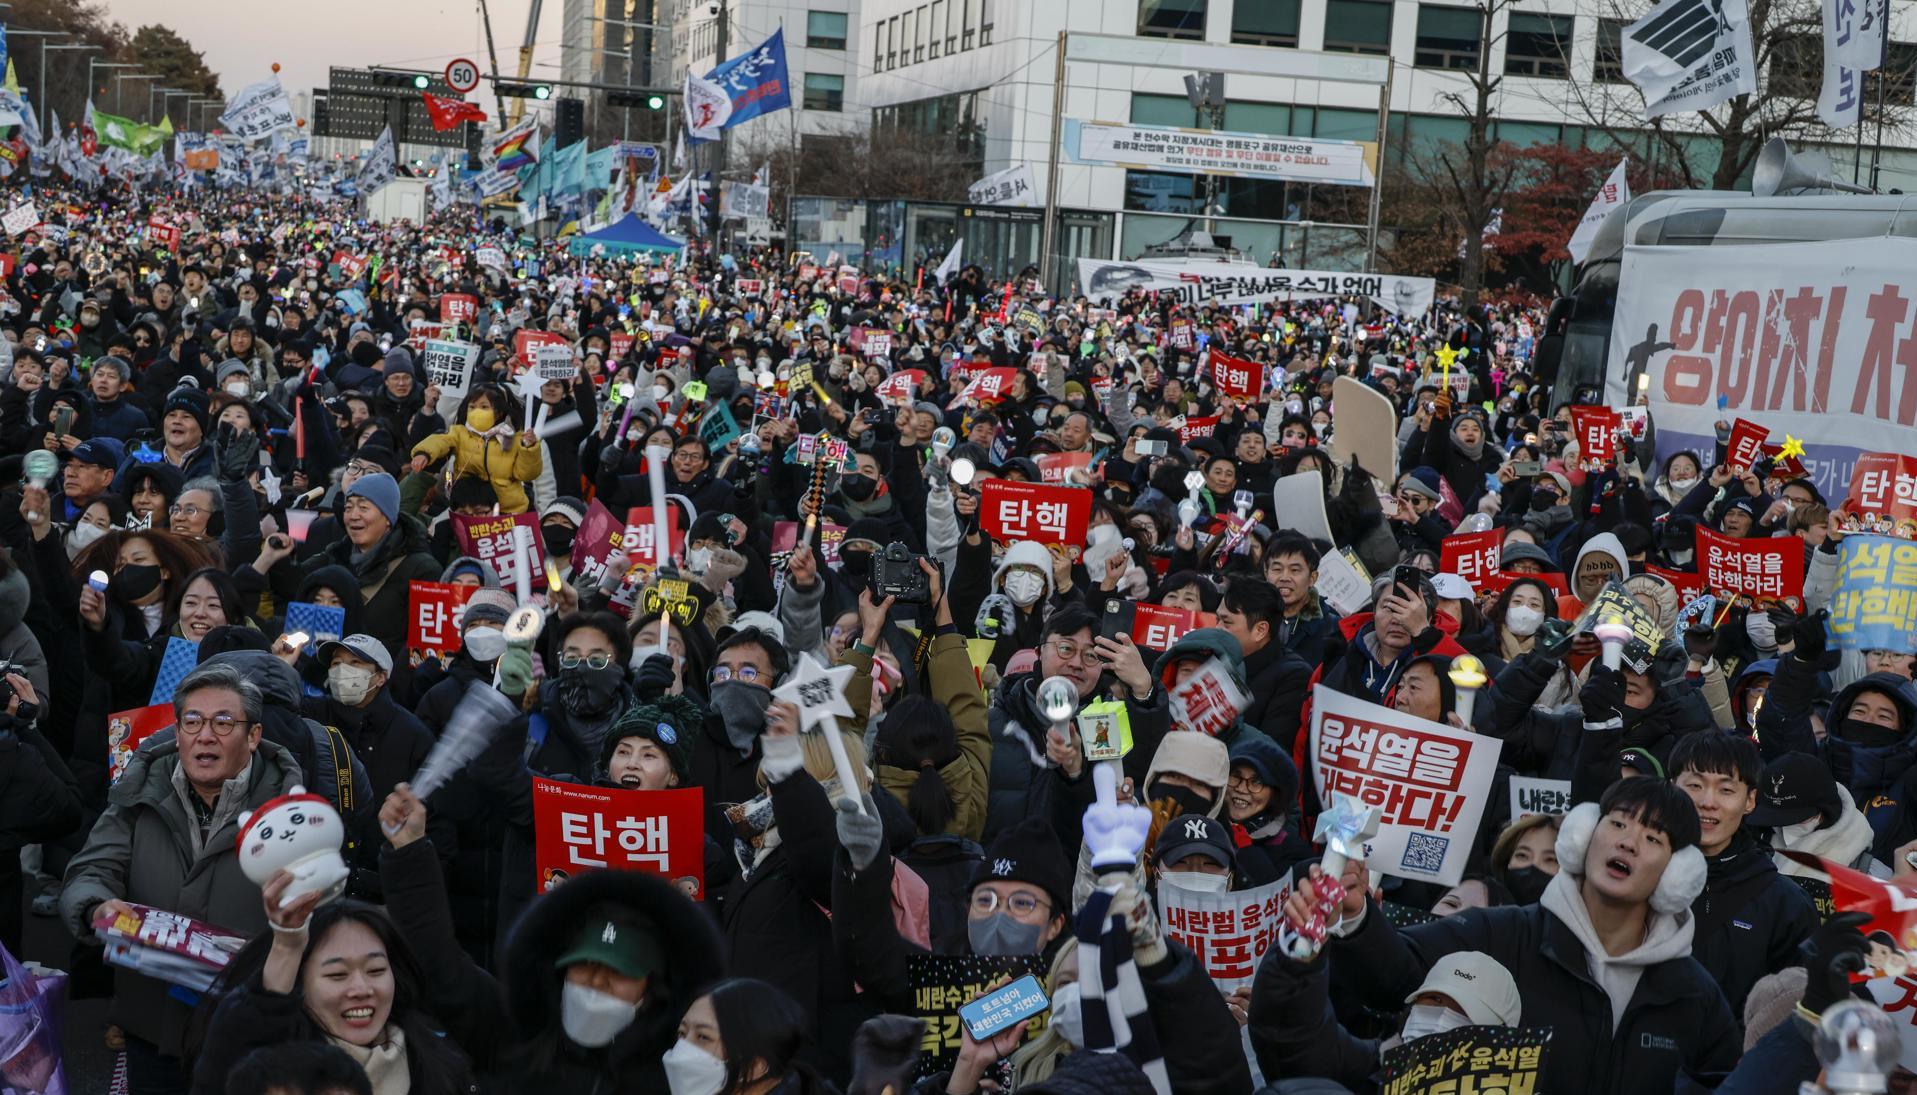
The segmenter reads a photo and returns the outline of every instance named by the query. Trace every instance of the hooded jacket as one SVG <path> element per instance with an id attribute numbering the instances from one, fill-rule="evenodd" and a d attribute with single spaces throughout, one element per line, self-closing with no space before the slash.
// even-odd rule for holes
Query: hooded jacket
<path id="1" fill-rule="evenodd" d="M 1793 654 L 1780 658 L 1757 721 L 1757 736 L 1766 762 L 1790 752 L 1804 752 L 1823 758 L 1837 782 L 1847 789 L 1879 836 L 1895 829 L 1911 827 L 1901 819 L 1910 810 L 1901 785 L 1917 760 L 1917 700 L 1913 699 L 1911 683 L 1889 673 L 1869 674 L 1834 694 L 1825 719 L 1830 732 L 1819 742 L 1811 726 L 1812 706 L 1820 691 L 1815 667 Z M 1867 690 L 1887 696 L 1898 709 L 1900 738 L 1892 745 L 1874 746 L 1846 740 L 1839 727 L 1857 696 Z M 1888 859 L 1881 843 L 1879 858 Z"/>
<path id="2" fill-rule="evenodd" d="M 1259 708 L 1259 699 L 1252 691 L 1247 679 L 1245 659 L 1238 641 L 1222 628 L 1196 628 L 1183 636 L 1158 658 L 1152 667 L 1159 686 L 1154 692 L 1165 692 L 1173 686 L 1175 665 L 1182 660 L 1194 660 L 1201 665 L 1214 657 L 1224 663 L 1233 682 L 1247 701 L 1247 707 L 1222 731 L 1215 735 L 1228 749 L 1242 740 L 1256 737 L 1271 741 L 1270 735 L 1248 722 L 1245 716 Z"/>
<path id="3" fill-rule="evenodd" d="M 452 454 L 457 475 L 482 477 L 494 487 L 501 513 L 511 514 L 527 511 L 531 502 L 523 486 L 539 477 L 543 466 L 540 446 L 521 445 L 516 434 L 504 440 L 479 434 L 462 423 L 449 426 L 445 432 L 426 437 L 411 448 L 412 455 L 426 455 L 434 464 Z"/>
<path id="4" fill-rule="evenodd" d="M 382 642 L 394 659 L 395 677 L 410 678 L 405 648 L 411 581 L 435 581 L 443 568 L 429 552 L 427 532 L 415 516 L 402 512 L 385 537 L 361 560 L 355 563 L 352 540 L 342 537 L 330 544 L 302 568 L 282 562 L 267 575 L 275 595 L 289 601 L 307 576 L 324 567 L 343 566 L 355 576 L 363 602 L 362 630 Z"/>
<path id="5" fill-rule="evenodd" d="M 1815 905 L 1803 889 L 1779 873 L 1771 855 L 1746 831 L 1740 831 L 1722 854 L 1707 858 L 1707 881 L 1703 893 L 1693 902 L 1692 913 L 1697 925 L 1692 955 L 1719 984 L 1735 1016 L 1742 1016 L 1746 997 L 1755 983 L 1769 972 L 1799 963 L 1798 948 L 1820 921 Z"/>
<path id="6" fill-rule="evenodd" d="M 1613 533 L 1601 532 L 1588 539 L 1580 548 L 1573 564 L 1566 572 L 1566 579 L 1570 592 L 1567 598 L 1581 607 L 1585 602 L 1578 589 L 1578 575 L 1582 564 L 1589 555 L 1603 553 L 1613 559 L 1617 566 L 1616 575 L 1620 581 L 1631 572 L 1622 544 Z M 1565 598 L 1560 598 L 1560 616 L 1567 619 L 1575 618 L 1577 611 L 1566 612 Z"/>
<path id="7" fill-rule="evenodd" d="M 1874 835 L 1863 814 L 1858 810 L 1848 789 L 1838 783 L 1836 790 L 1842 804 L 1840 813 L 1832 823 L 1793 840 L 1788 838 L 1782 829 L 1775 830 L 1771 845 L 1775 851 L 1796 851 L 1826 859 L 1866 873 L 1872 873 L 1873 858 L 1870 854 Z M 1778 853 L 1773 858 L 1779 873 L 1788 878 L 1822 879 L 1823 874 Z"/>
<path id="8" fill-rule="evenodd" d="M 1658 685 L 1651 705 L 1641 711 L 1625 708 L 1622 726 L 1586 728 L 1582 708 L 1575 702 L 1551 709 L 1534 706 L 1557 666 L 1534 650 L 1510 662 L 1494 680 L 1476 708 L 1475 729 L 1506 742 L 1500 761 L 1523 774 L 1537 774 L 1556 779 L 1589 779 L 1597 792 L 1616 779 L 1616 753 L 1629 746 L 1649 749 L 1662 764 L 1683 734 L 1714 727 L 1711 711 L 1695 687 L 1685 680 Z M 1595 799 L 1596 793 L 1580 794 L 1574 786 L 1574 802 Z"/>

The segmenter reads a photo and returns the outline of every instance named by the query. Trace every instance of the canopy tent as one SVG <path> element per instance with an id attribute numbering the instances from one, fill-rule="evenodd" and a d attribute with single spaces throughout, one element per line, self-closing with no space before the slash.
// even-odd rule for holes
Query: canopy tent
<path id="1" fill-rule="evenodd" d="M 623 219 L 598 231 L 576 237 L 571 241 L 570 252 L 575 255 L 588 255 L 596 245 L 603 246 L 606 254 L 677 252 L 685 246 L 684 242 L 670 238 L 651 226 L 635 213 L 628 213 Z"/>

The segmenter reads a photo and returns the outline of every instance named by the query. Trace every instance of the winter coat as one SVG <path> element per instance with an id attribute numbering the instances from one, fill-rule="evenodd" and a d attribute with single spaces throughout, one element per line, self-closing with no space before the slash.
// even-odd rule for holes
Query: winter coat
<path id="1" fill-rule="evenodd" d="M 340 732 L 368 778 L 368 801 L 381 805 L 397 783 L 413 779 L 433 746 L 436 738 L 414 715 L 394 702 L 388 686 L 382 686 L 365 708 L 347 708 L 328 697 L 303 697 L 300 706 L 305 716 Z M 377 806 L 357 819 L 354 834 L 358 847 L 349 865 L 354 868 L 356 892 L 377 895 L 377 853 L 382 835 L 377 825 Z"/>
<path id="2" fill-rule="evenodd" d="M 17 851 L 25 845 L 62 838 L 80 827 L 85 817 L 76 779 L 51 744 L 32 725 L 0 713 L 0 942 L 11 954 L 22 954 L 23 875 Z"/>
<path id="3" fill-rule="evenodd" d="M 1727 1073 L 1737 1060 L 1741 1039 L 1721 991 L 1695 959 L 1682 954 L 1645 965 L 1619 1022 L 1614 1022 L 1614 1005 L 1593 972 L 1586 948 L 1574 928 L 1540 904 L 1471 909 L 1402 931 L 1391 926 L 1375 905 L 1369 907 L 1357 931 L 1326 944 L 1335 977 L 1365 1005 L 1389 1012 L 1400 1010 L 1438 959 L 1458 951 L 1481 950 L 1512 973 L 1522 1003 L 1521 1026 L 1553 1029 L 1552 1047 L 1537 1088 L 1544 1091 L 1667 1092 L 1682 1072 L 1703 1079 Z M 1560 877 L 1576 902 L 1575 882 L 1566 874 Z"/>
<path id="4" fill-rule="evenodd" d="M 1308 963 L 1297 962 L 1275 946 L 1268 951 L 1256 969 L 1246 1030 L 1262 1075 L 1271 1078 L 1310 1076 L 1334 1081 L 1354 1092 L 1375 1092 L 1374 1075 L 1380 1066 L 1378 1041 L 1351 1035 L 1336 1019 L 1330 998 L 1328 963 L 1322 952 Z"/>
<path id="5" fill-rule="evenodd" d="M 241 873 L 236 850 L 240 814 L 284 794 L 304 779 L 292 754 L 262 738 L 247 770 L 222 793 L 206 838 L 197 840 L 197 824 L 182 795 L 194 793 L 180 773 L 179 745 L 172 737 L 150 739 L 135 753 L 80 852 L 69 862 L 59 903 L 60 916 L 75 937 L 89 943 L 96 942 L 90 921 L 94 907 L 110 898 L 146 905 L 207 922 L 248 937 L 267 930 L 259 888 Z M 109 1019 L 130 1034 L 155 1044 L 163 1055 L 181 1055 L 190 1008 L 173 996 L 167 983 L 126 970 L 117 970 Z"/>
<path id="6" fill-rule="evenodd" d="M 403 513 L 387 534 L 357 565 L 353 560 L 354 548 L 349 538 L 336 540 L 302 567 L 280 563 L 268 575 L 275 596 L 289 601 L 307 576 L 323 567 L 344 566 L 357 577 L 363 604 L 361 620 L 364 632 L 379 640 L 393 657 L 396 678 L 409 677 L 405 647 L 408 625 L 410 582 L 435 581 L 444 568 L 427 550 L 427 534 L 417 518 Z"/>
<path id="7" fill-rule="evenodd" d="M 1154 964 L 1139 963 L 1136 969 L 1149 1014 L 1156 1031 L 1172 1091 L 1194 1095 L 1249 1095 L 1253 1087 L 1237 1025 L 1224 999 L 1204 967 L 1182 943 L 1167 940 L 1167 957 Z"/>
<path id="8" fill-rule="evenodd" d="M 928 673 L 932 699 L 950 713 L 956 734 L 959 754 L 937 770 L 956 810 L 942 832 L 978 841 L 985 825 L 993 742 L 987 710 L 962 637 L 955 633 L 936 634 L 930 645 Z M 903 804 L 920 772 L 879 761 L 875 766 L 878 784 Z M 841 662 L 855 665 L 854 688 L 848 688 L 847 701 L 855 711 L 864 710 L 855 689 L 861 682 L 869 705 L 871 656 L 849 648 Z"/>
<path id="9" fill-rule="evenodd" d="M 1307 688 L 1314 666 L 1274 641 L 1269 641 L 1265 647 L 1243 659 L 1247 686 L 1248 707 L 1239 716 L 1246 725 L 1261 732 L 1275 742 L 1290 742 L 1297 733 Z"/>
<path id="10" fill-rule="evenodd" d="M 463 424 L 454 424 L 444 432 L 427 437 L 411 447 L 412 455 L 425 455 L 435 464 L 452 454 L 456 476 L 473 476 L 485 479 L 493 486 L 502 513 L 519 513 L 528 510 L 530 502 L 523 485 L 537 478 L 543 466 L 539 447 L 521 445 L 516 436 L 501 439 L 480 434 Z"/>
<path id="11" fill-rule="evenodd" d="M 1036 693 L 1041 675 L 1037 671 L 1004 679 L 994 694 L 989 716 L 992 746 L 988 803 L 982 842 L 988 844 L 997 834 L 1027 815 L 1051 818 L 1056 788 L 1062 781 L 1050 777 L 1055 770 L 1045 754 L 1045 738 L 1051 725 L 1038 708 Z M 1147 702 L 1125 699 L 1135 745 L 1122 761 L 1125 773 L 1141 785 L 1150 761 L 1171 724 L 1164 688 L 1156 687 Z"/>
<path id="12" fill-rule="evenodd" d="M 26 572 L 10 567 L 0 579 L 0 660 L 9 664 L 32 685 L 43 711 L 49 707 L 51 693 L 49 665 L 39 640 L 25 622 L 33 598 Z"/>
<path id="13" fill-rule="evenodd" d="M 1912 808 L 1901 790 L 1906 775 L 1917 763 L 1917 700 L 1912 699 L 1911 683 L 1893 675 L 1881 673 L 1867 675 L 1833 695 L 1825 720 L 1830 731 L 1820 742 L 1813 733 L 1811 722 L 1813 704 L 1821 692 L 1815 667 L 1792 654 L 1780 658 L 1757 721 L 1757 736 L 1767 762 L 1792 751 L 1821 756 L 1840 785 L 1846 787 L 1879 836 L 1904 824 L 1900 818 Z M 1899 709 L 1901 740 L 1890 746 L 1867 746 L 1841 738 L 1838 728 L 1859 693 L 1869 690 L 1887 694 Z M 1880 850 L 1879 858 L 1890 858 Z"/>
<path id="14" fill-rule="evenodd" d="M 486 1032 L 478 1043 L 466 1046 L 478 1071 L 498 1077 L 498 1090 L 639 1095 L 667 1090 L 660 1059 L 677 1039 L 677 1024 L 686 1007 L 725 972 L 723 949 L 704 913 L 667 881 L 631 871 L 586 871 L 531 903 L 508 941 L 497 977 L 478 966 L 457 942 L 439 862 L 429 839 L 399 849 L 385 848 L 380 867 L 389 912 L 428 975 L 427 1011 L 460 1017 L 467 1029 Z M 562 972 L 554 962 L 572 946 L 583 918 L 601 902 L 635 909 L 654 924 L 666 963 L 648 979 L 646 995 L 636 1018 L 604 1049 L 585 1049 L 563 1036 L 559 1012 Z"/>
<path id="15" fill-rule="evenodd" d="M 1734 1015 L 1742 1017 L 1746 997 L 1757 980 L 1776 970 L 1801 963 L 1797 948 L 1820 922 L 1816 907 L 1803 889 L 1779 873 L 1771 855 L 1747 832 L 1740 831 L 1725 852 L 1707 859 L 1707 886 L 1691 906 L 1697 925 L 1692 954 L 1720 986 Z"/>
<path id="16" fill-rule="evenodd" d="M 1273 740 L 1265 730 L 1251 720 L 1253 713 L 1263 711 L 1249 678 L 1249 666 L 1238 643 L 1228 632 L 1216 627 L 1196 629 L 1185 634 L 1155 661 L 1153 670 L 1157 685 L 1152 696 L 1155 700 L 1173 685 L 1175 665 L 1182 660 L 1195 660 L 1201 665 L 1213 658 L 1221 659 L 1241 693 L 1248 697 L 1249 705 L 1229 727 L 1214 735 L 1229 748 L 1241 741 L 1250 738 Z M 1265 681 L 1270 688 L 1295 689 L 1296 701 L 1302 705 L 1304 681 L 1298 679 L 1289 658 L 1275 655 Z M 1285 705 L 1293 702 L 1291 695 L 1263 696 L 1267 704 L 1276 703 L 1278 709 L 1267 716 L 1276 723 L 1285 721 Z M 1297 723 L 1294 714 L 1291 721 L 1295 729 Z"/>
<path id="17" fill-rule="evenodd" d="M 1322 663 L 1329 643 L 1338 635 L 1339 615 L 1324 604 L 1318 592 L 1312 590 L 1297 616 L 1287 619 L 1276 628 L 1282 636 L 1282 645 L 1305 661 L 1313 670 Z"/>
<path id="18" fill-rule="evenodd" d="M 134 435 L 152 427 L 152 422 L 146 410 L 134 400 L 124 395 L 109 402 L 91 401 L 93 417 L 93 436 L 111 438 L 130 443 Z"/>

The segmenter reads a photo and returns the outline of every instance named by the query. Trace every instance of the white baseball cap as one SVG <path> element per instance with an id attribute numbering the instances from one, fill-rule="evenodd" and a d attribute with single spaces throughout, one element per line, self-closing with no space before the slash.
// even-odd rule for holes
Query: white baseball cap
<path id="1" fill-rule="evenodd" d="M 1421 985 L 1405 999 L 1407 1005 L 1420 995 L 1434 993 L 1445 995 L 1457 1003 L 1472 1024 L 1514 1026 L 1520 1021 L 1522 1005 L 1514 979 L 1508 970 L 1489 955 L 1475 951 L 1461 951 L 1446 955 L 1434 964 Z"/>

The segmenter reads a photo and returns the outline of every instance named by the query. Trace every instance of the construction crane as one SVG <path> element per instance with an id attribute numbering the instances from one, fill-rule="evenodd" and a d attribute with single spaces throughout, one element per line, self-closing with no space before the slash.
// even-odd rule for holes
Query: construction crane
<path id="1" fill-rule="evenodd" d="M 524 110 L 523 98 L 514 98 L 508 115 L 503 96 L 499 94 L 498 79 L 498 59 L 487 0 L 479 0 L 491 64 L 499 116 L 507 118 L 503 129 L 519 123 Z M 517 79 L 522 83 L 529 78 L 543 0 L 531 0 L 517 68 Z"/>

